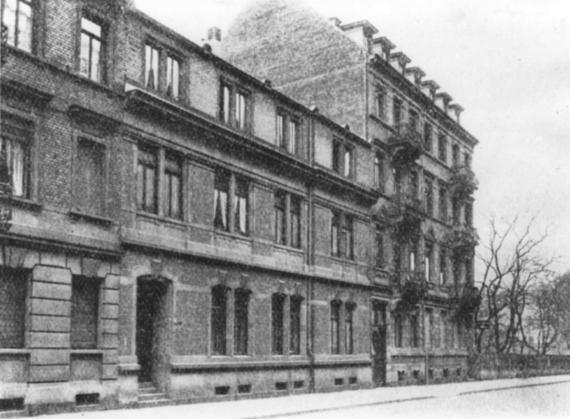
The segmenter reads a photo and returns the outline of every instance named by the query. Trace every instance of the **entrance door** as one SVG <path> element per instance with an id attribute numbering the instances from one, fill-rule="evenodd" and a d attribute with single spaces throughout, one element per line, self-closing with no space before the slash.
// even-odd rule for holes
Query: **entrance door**
<path id="1" fill-rule="evenodd" d="M 373 360 L 373 377 L 374 385 L 379 386 L 384 385 L 386 380 L 386 356 L 387 352 L 386 319 L 386 304 L 374 299 L 372 305 L 373 316 L 372 323 L 372 332 Z"/>
<path id="2" fill-rule="evenodd" d="M 136 337 L 136 353 L 140 367 L 139 382 L 152 382 L 159 387 L 160 366 L 164 354 L 162 346 L 164 345 L 165 321 L 166 285 L 158 281 L 149 279 L 139 279 L 137 285 L 138 289 L 137 294 L 137 314 Z"/>

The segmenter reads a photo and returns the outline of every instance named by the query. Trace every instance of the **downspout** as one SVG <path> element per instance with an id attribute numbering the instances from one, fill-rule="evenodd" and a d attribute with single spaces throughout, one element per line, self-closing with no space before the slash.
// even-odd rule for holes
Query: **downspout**
<path id="1" fill-rule="evenodd" d="M 314 340 L 314 318 L 313 307 L 314 289 L 313 276 L 309 275 L 307 283 L 306 330 L 306 350 L 309 362 L 309 392 L 315 392 L 315 359 L 313 350 Z M 313 188 L 312 184 L 307 184 L 307 226 L 306 235 L 307 241 L 306 262 L 307 266 L 312 267 L 314 264 L 314 236 Z M 309 125 L 309 130 L 308 153 L 311 164 L 314 162 L 314 125 L 311 121 Z"/>

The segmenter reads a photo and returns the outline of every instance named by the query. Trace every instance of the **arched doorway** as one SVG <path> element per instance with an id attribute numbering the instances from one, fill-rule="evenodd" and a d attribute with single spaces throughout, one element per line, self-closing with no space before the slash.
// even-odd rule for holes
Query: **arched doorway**
<path id="1" fill-rule="evenodd" d="M 169 281 L 161 278 L 151 277 L 140 277 L 137 281 L 137 303 L 136 326 L 136 353 L 140 367 L 139 378 L 139 383 L 151 383 L 158 388 L 166 391 L 168 371 L 168 350 L 169 328 Z"/>

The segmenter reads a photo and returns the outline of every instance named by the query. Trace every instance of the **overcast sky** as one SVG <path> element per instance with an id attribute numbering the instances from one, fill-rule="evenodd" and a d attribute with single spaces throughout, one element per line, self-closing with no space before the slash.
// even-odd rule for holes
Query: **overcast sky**
<path id="1" fill-rule="evenodd" d="M 487 236 L 488 218 L 508 219 L 518 214 L 527 219 L 537 214 L 536 233 L 548 230 L 549 238 L 544 247 L 544 255 L 559 255 L 557 270 L 570 270 L 570 3 L 562 0 L 481 0 L 477 1 L 439 0 L 304 0 L 325 17 L 336 16 L 344 22 L 367 19 L 380 30 L 378 35 L 385 35 L 412 59 L 412 65 L 418 65 L 460 104 L 466 109 L 462 116 L 462 124 L 481 141 L 475 150 L 474 165 L 480 184 L 476 194 L 475 219 L 482 241 Z M 219 26 L 224 31 L 249 0 L 136 0 L 136 7 L 196 42 L 201 43 L 209 26 Z"/>

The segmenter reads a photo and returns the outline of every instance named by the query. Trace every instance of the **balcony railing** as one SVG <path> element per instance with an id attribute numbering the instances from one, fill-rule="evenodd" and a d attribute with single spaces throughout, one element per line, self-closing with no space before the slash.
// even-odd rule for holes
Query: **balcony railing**
<path id="1" fill-rule="evenodd" d="M 392 158 L 394 165 L 406 165 L 415 162 L 421 155 L 423 151 L 423 146 L 421 136 L 416 127 L 408 123 L 403 123 L 395 126 L 395 131 L 388 139 L 388 143 L 391 149 Z"/>
<path id="2" fill-rule="evenodd" d="M 429 285 L 425 279 L 422 272 L 412 271 L 399 271 L 399 278 L 400 280 L 399 285 L 400 299 L 398 303 L 397 309 L 401 311 L 408 311 L 412 310 L 427 296 Z"/>
<path id="3" fill-rule="evenodd" d="M 466 198 L 470 196 L 477 190 L 478 186 L 478 182 L 474 173 L 470 167 L 466 166 L 456 166 L 453 170 L 450 182 L 452 195 L 457 198 L 462 199 Z"/>
<path id="4" fill-rule="evenodd" d="M 463 225 L 458 226 L 454 226 L 452 230 L 445 235 L 444 241 L 447 247 L 451 248 L 456 255 L 468 255 L 472 253 L 479 240 L 477 232 L 474 227 Z"/>

